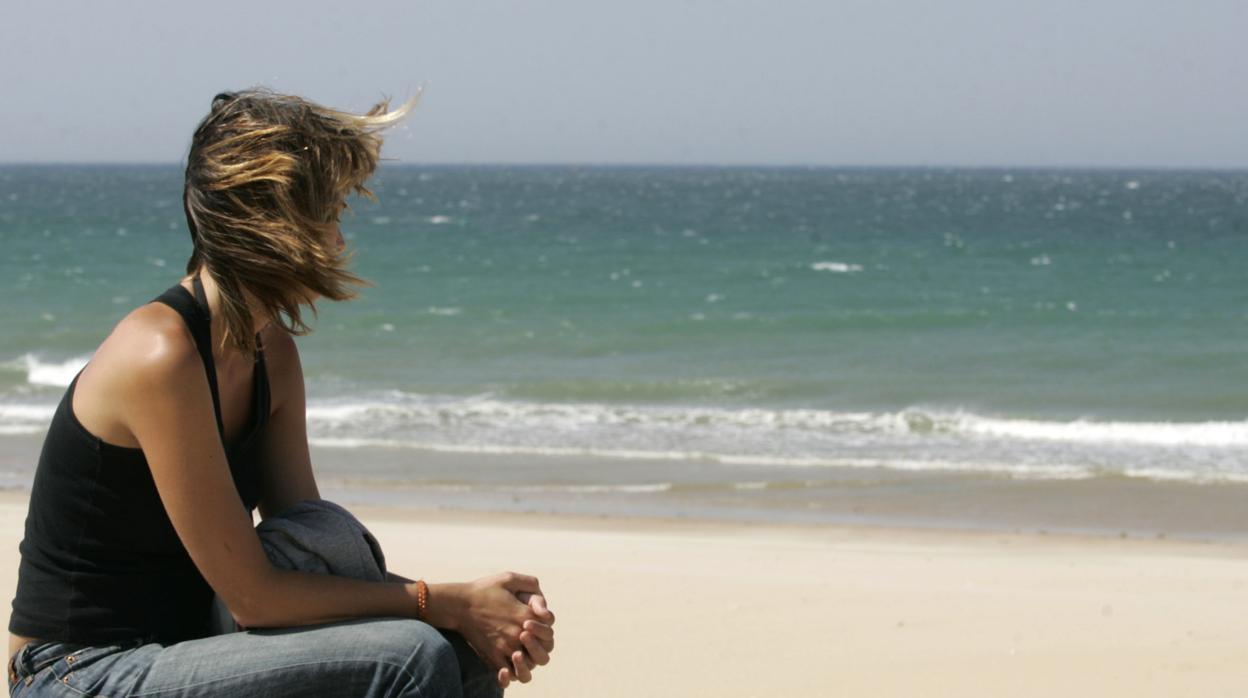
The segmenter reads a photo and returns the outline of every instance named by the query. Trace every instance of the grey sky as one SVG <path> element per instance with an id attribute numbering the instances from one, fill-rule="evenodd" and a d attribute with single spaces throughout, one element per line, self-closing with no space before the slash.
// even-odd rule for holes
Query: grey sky
<path id="1" fill-rule="evenodd" d="M 386 154 L 405 162 L 748 163 L 759 164 L 1248 167 L 1248 3 L 1243 0 L 923 1 L 691 0 L 375 0 L 369 3 L 267 2 L 18 1 L 0 8 L 0 161 L 178 161 L 215 92 L 259 83 L 342 108 L 363 109 L 384 92 L 400 100 L 425 84 L 425 99 L 416 114 L 388 140 Z"/>

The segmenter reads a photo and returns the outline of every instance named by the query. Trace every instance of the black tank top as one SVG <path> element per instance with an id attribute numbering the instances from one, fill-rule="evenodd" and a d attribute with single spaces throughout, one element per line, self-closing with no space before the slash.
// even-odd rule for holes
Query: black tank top
<path id="1" fill-rule="evenodd" d="M 205 636 L 213 593 L 181 543 L 163 507 L 142 449 L 115 446 L 96 438 L 78 420 L 71 409 L 76 375 L 54 413 L 35 472 L 21 553 L 18 584 L 9 626 L 11 632 L 44 640 L 98 644 L 137 639 L 168 643 Z M 259 495 L 258 437 L 267 422 L 270 405 L 269 385 L 259 335 L 250 424 L 237 443 L 227 445 L 226 452 L 235 485 L 248 512 L 255 508 Z M 177 284 L 154 300 L 169 305 L 181 315 L 191 331 L 207 372 L 219 434 L 224 441 L 219 395 L 212 353 L 209 312 L 198 277 L 195 281 L 195 297 Z"/>

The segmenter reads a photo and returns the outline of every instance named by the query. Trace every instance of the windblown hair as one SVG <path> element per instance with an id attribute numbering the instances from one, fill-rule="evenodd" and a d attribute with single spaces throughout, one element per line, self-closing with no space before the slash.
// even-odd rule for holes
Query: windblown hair
<path id="1" fill-rule="evenodd" d="M 193 274 L 205 264 L 219 290 L 226 341 L 247 352 L 255 352 L 251 311 L 264 312 L 285 330 L 298 336 L 310 331 L 300 311 L 313 294 L 337 301 L 355 297 L 353 286 L 368 284 L 345 268 L 350 256 L 339 252 L 334 227 L 345 197 L 353 192 L 374 199 L 364 184 L 377 167 L 382 141 L 379 132 L 404 117 L 416 102 L 414 98 L 393 111 L 386 99 L 361 115 L 329 109 L 294 96 L 282 95 L 261 88 L 215 96 L 208 116 L 198 125 L 192 140 L 185 173 L 184 208 L 194 247 L 186 271 Z"/>

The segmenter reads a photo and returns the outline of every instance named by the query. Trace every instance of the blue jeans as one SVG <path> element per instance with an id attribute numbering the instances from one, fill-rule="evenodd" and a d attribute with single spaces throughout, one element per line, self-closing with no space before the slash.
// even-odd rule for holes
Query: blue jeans
<path id="1" fill-rule="evenodd" d="M 422 622 L 405 619 L 361 619 L 324 625 L 295 628 L 251 630 L 166 645 L 136 642 L 106 646 L 87 646 L 53 642 L 27 644 L 15 657 L 9 691 L 12 697 L 72 696 L 184 698 L 193 696 L 336 697 L 497 697 L 503 695 L 493 674 L 458 634 L 442 632 Z"/>

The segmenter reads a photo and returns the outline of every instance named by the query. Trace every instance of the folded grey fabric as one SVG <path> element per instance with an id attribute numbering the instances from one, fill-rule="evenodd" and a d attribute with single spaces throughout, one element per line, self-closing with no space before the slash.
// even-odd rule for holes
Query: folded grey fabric
<path id="1" fill-rule="evenodd" d="M 333 502 L 322 500 L 305 500 L 276 515 L 264 520 L 256 528 L 263 548 L 271 562 L 279 568 L 339 576 L 372 581 L 383 581 L 387 578 L 384 554 L 374 536 L 347 510 Z"/>
<path id="2" fill-rule="evenodd" d="M 376 539 L 356 517 L 339 505 L 326 500 L 304 500 L 277 515 L 263 520 L 256 528 L 262 547 L 272 564 L 282 569 L 340 576 L 371 581 L 384 581 L 387 575 L 384 554 Z M 233 632 L 238 629 L 228 609 L 218 595 L 214 600 L 210 634 Z"/>

